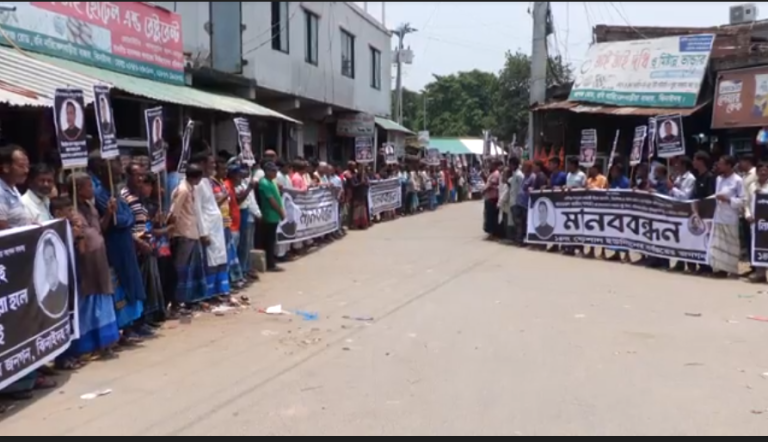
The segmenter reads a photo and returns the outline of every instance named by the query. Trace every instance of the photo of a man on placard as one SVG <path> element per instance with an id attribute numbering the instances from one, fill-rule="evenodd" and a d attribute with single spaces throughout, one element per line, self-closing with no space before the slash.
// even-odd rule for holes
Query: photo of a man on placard
<path id="1" fill-rule="evenodd" d="M 39 307 L 50 317 L 56 319 L 67 313 L 69 295 L 68 270 L 68 258 L 65 246 L 61 239 L 55 231 L 51 230 L 42 235 L 37 245 L 34 266 L 33 281 Z"/>
<path id="2" fill-rule="evenodd" d="M 672 120 L 667 120 L 663 122 L 659 132 L 661 143 L 672 143 L 678 140 L 679 134 L 679 129 L 676 123 Z"/>
<path id="3" fill-rule="evenodd" d="M 546 198 L 541 198 L 536 204 L 536 210 L 535 214 L 536 220 L 536 224 L 535 231 L 538 237 L 542 240 L 546 240 L 552 237 L 555 233 L 554 206 L 550 200 Z"/>
<path id="4" fill-rule="evenodd" d="M 67 141 L 76 141 L 81 137 L 83 124 L 83 113 L 79 103 L 73 100 L 65 100 L 60 111 L 60 118 L 63 120 L 60 126 L 62 128 L 61 133 L 62 138 Z"/>
<path id="5" fill-rule="evenodd" d="M 580 160 L 581 164 L 591 164 L 595 162 L 595 156 L 596 152 L 594 148 L 586 148 L 581 150 L 581 158 Z"/>
<path id="6" fill-rule="evenodd" d="M 154 149 L 158 150 L 162 150 L 164 148 L 163 131 L 163 125 L 161 117 L 158 116 L 154 118 L 152 125 L 152 137 L 153 145 Z"/>
<path id="7" fill-rule="evenodd" d="M 100 95 L 98 100 L 99 102 L 99 122 L 102 135 L 112 135 L 114 132 L 112 123 L 112 119 L 111 110 L 107 99 L 105 95 Z"/>

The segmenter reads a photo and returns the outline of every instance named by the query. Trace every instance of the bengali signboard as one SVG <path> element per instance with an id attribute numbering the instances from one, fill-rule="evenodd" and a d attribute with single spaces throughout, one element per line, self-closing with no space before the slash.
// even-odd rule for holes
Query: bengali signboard
<path id="1" fill-rule="evenodd" d="M 127 74 L 175 84 L 184 84 L 184 63 L 181 16 L 142 2 L 7 2 L 2 4 L 16 7 L 15 12 L 0 12 L 0 25 L 13 43 L 25 50 L 41 53 Z M 0 38 L 0 44 L 9 45 L 5 38 Z"/>
<path id="2" fill-rule="evenodd" d="M 768 67 L 761 67 L 752 69 L 737 70 L 720 73 L 717 84 L 714 103 L 712 129 L 755 127 L 761 127 L 768 126 Z"/>
<path id="3" fill-rule="evenodd" d="M 569 99 L 573 101 L 588 102 L 621 106 L 687 108 L 695 107 L 708 64 L 715 37 L 711 34 L 703 34 L 595 44 L 588 51 L 585 60 L 576 74 L 576 79 Z"/>
<path id="4" fill-rule="evenodd" d="M 702 264 L 707 264 L 710 232 L 716 204 L 714 199 L 695 201 L 678 201 L 664 196 L 638 191 L 594 191 L 544 192 L 531 192 L 530 199 L 527 242 L 535 244 L 553 244 L 575 246 L 585 245 L 589 246 L 627 249 L 648 255 Z"/>

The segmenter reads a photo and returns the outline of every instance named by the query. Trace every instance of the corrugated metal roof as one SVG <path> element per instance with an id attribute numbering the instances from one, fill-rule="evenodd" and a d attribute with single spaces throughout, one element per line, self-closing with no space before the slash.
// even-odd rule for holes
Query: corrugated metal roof
<path id="1" fill-rule="evenodd" d="M 70 61 L 38 54 L 35 57 L 46 62 L 99 80 L 113 87 L 135 95 L 159 101 L 181 105 L 220 111 L 236 115 L 249 115 L 286 120 L 300 125 L 299 121 L 255 103 L 238 97 L 209 92 L 187 86 L 168 84 L 115 72 Z"/>
<path id="2" fill-rule="evenodd" d="M 461 155 L 472 154 L 472 152 L 459 138 L 430 138 L 430 148 L 437 149 L 442 153 L 446 154 Z"/>
<path id="3" fill-rule="evenodd" d="M 534 107 L 533 111 L 561 110 L 565 110 L 577 113 L 604 114 L 609 115 L 655 116 L 663 115 L 678 114 L 685 116 L 692 115 L 710 103 L 709 101 L 692 108 L 681 109 L 673 108 L 657 108 L 623 107 L 590 105 L 569 101 L 562 101 L 560 102 L 554 102 Z"/>
<path id="4" fill-rule="evenodd" d="M 392 131 L 399 132 L 409 135 L 414 135 L 416 134 L 412 131 L 399 124 L 394 121 L 385 118 L 379 117 L 375 117 L 375 123 L 379 126 L 388 131 Z"/>
<path id="5" fill-rule="evenodd" d="M 0 101 L 14 105 L 25 106 L 52 106 L 54 89 L 67 86 L 83 89 L 86 103 L 93 102 L 93 84 L 102 84 L 91 78 L 57 67 L 36 59 L 26 53 L 22 53 L 12 48 L 0 47 L 0 85 Z"/>

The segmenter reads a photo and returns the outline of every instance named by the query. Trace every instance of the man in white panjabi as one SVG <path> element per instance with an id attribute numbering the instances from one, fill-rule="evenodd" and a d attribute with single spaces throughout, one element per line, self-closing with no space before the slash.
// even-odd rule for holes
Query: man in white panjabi
<path id="1" fill-rule="evenodd" d="M 717 204 L 713 221 L 713 231 L 710 246 L 710 264 L 715 272 L 715 276 L 722 278 L 739 273 L 739 264 L 741 253 L 739 226 L 740 215 L 745 201 L 745 192 L 742 178 L 735 173 L 736 161 L 732 156 L 724 156 L 719 160 L 718 167 L 720 174 L 716 183 L 716 196 Z"/>
<path id="2" fill-rule="evenodd" d="M 194 164 L 199 164 L 204 171 L 204 177 L 195 188 L 195 195 L 199 218 L 201 222 L 202 230 L 200 234 L 204 246 L 206 259 L 206 274 L 208 278 L 208 298 L 230 295 L 228 260 L 224 229 L 224 225 L 219 203 L 216 199 L 211 178 L 215 170 L 215 160 L 211 154 L 203 154 L 189 161 Z"/>
<path id="3" fill-rule="evenodd" d="M 750 226 L 754 225 L 756 221 L 753 210 L 754 202 L 757 194 L 768 194 L 768 163 L 761 162 L 756 170 L 756 180 L 751 182 L 749 186 L 746 190 L 745 217 Z M 749 281 L 753 283 L 766 283 L 766 267 L 757 267 L 749 277 Z M 749 249 L 752 250 L 751 243 Z"/>

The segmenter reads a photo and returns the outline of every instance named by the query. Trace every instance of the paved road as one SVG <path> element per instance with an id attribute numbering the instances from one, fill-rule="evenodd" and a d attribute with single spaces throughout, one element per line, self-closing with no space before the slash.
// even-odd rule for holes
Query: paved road
<path id="1" fill-rule="evenodd" d="M 220 318 L 209 316 L 163 331 L 165 336 L 112 362 L 94 364 L 65 382 L 62 387 L 0 422 L 0 435 L 381 435 L 396 434 L 549 435 L 667 434 L 682 435 L 737 434 L 764 435 L 768 428 L 768 406 L 768 352 L 766 348 L 767 324 L 745 320 L 748 314 L 768 315 L 768 294 L 758 293 L 759 288 L 736 282 L 719 282 L 513 249 L 483 241 L 480 231 L 482 206 L 474 202 L 383 225 L 368 232 L 351 234 L 347 239 L 290 266 L 285 274 L 270 276 L 251 293 L 260 306 L 282 303 L 285 307 L 321 312 L 321 321 L 311 323 L 261 315 L 250 310 Z M 86 402 L 79 398 L 84 392 L 113 388 L 113 395 Z M 371 324 L 344 320 L 344 315 L 376 317 Z"/>

